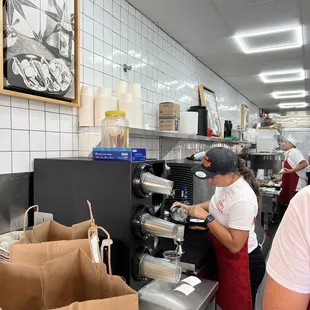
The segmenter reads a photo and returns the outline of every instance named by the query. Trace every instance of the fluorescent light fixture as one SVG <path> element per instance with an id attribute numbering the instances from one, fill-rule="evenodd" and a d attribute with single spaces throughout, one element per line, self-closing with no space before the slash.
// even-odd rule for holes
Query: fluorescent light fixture
<path id="1" fill-rule="evenodd" d="M 261 32 L 252 33 L 244 34 L 236 34 L 234 37 L 238 43 L 244 53 L 248 54 L 266 52 L 280 50 L 296 48 L 301 47 L 303 44 L 302 29 L 301 25 L 296 27 L 284 28 L 280 29 Z M 294 32 L 294 40 L 291 42 L 276 43 L 279 41 L 274 40 L 275 43 L 270 45 L 260 47 L 252 48 L 247 45 L 246 40 L 257 37 L 259 39 L 267 38 L 273 36 L 285 35 L 285 32 L 289 33 L 290 32 Z"/>
<path id="2" fill-rule="evenodd" d="M 287 82 L 300 81 L 305 79 L 305 71 L 302 69 L 296 69 L 292 70 L 278 71 L 262 72 L 260 75 L 261 80 L 265 83 L 278 83 Z"/>
<path id="3" fill-rule="evenodd" d="M 298 108 L 303 108 L 308 106 L 309 105 L 305 102 L 296 102 L 294 103 L 281 103 L 278 105 L 281 109 Z"/>
<path id="4" fill-rule="evenodd" d="M 277 99 L 292 98 L 301 98 L 306 96 L 306 91 L 302 90 L 292 90 L 288 91 L 277 91 L 272 93 L 273 98 Z"/>

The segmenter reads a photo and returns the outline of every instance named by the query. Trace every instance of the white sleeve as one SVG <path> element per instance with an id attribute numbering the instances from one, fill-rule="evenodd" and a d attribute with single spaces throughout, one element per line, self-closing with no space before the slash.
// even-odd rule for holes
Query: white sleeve
<path id="1" fill-rule="evenodd" d="M 251 230 L 255 220 L 257 212 L 257 205 L 256 205 L 251 201 L 243 200 L 241 200 L 237 202 L 230 206 L 229 212 L 228 227 L 234 229 L 249 231 Z"/>
<path id="2" fill-rule="evenodd" d="M 299 192 L 292 200 L 281 223 L 275 236 L 267 265 L 267 272 L 274 280 L 282 286 L 298 293 L 306 294 L 310 293 L 310 239 L 310 187 L 308 186 Z"/>
<path id="3" fill-rule="evenodd" d="M 295 149 L 292 153 L 292 159 L 297 166 L 300 162 L 301 162 L 306 160 L 303 155 L 301 151 L 297 149 Z"/>

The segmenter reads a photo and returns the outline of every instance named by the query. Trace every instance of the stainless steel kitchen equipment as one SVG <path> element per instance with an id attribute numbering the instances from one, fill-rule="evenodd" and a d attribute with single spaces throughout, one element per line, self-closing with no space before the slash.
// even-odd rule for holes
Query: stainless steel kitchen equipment
<path id="1" fill-rule="evenodd" d="M 165 162 L 160 160 L 140 163 L 93 161 L 87 158 L 72 158 L 68 159 L 36 159 L 34 165 L 34 202 L 40 206 L 40 211 L 53 214 L 56 221 L 68 226 L 88 219 L 87 211 L 84 206 L 86 200 L 91 201 L 95 220 L 97 225 L 102 226 L 109 232 L 113 240 L 112 253 L 112 267 L 113 273 L 124 277 L 129 285 L 137 290 L 144 286 L 149 280 L 141 269 L 141 260 L 149 255 L 162 257 L 161 243 L 165 236 L 171 238 L 172 246 L 170 250 L 175 248 L 174 240 L 178 236 L 178 225 L 163 220 L 165 194 L 170 194 L 173 186 L 171 181 L 161 178 L 165 170 Z"/>
<path id="2" fill-rule="evenodd" d="M 188 284 L 181 281 L 187 278 L 184 274 L 180 283 L 176 284 L 164 283 L 161 281 L 152 281 L 141 289 L 139 291 L 140 300 L 139 305 L 139 310 L 204 310 L 212 308 L 207 308 L 214 297 L 218 289 L 218 282 L 202 279 L 200 283 L 194 286 L 194 291 L 187 296 L 184 293 L 174 290 L 182 284 Z"/>
<path id="3" fill-rule="evenodd" d="M 254 171 L 255 175 L 257 174 L 257 170 L 260 169 L 264 169 L 264 174 L 267 178 L 269 176 L 278 174 L 282 168 L 282 162 L 284 159 L 284 154 L 280 153 L 249 153 L 248 158 L 250 162 L 250 168 Z"/>
<path id="4" fill-rule="evenodd" d="M 259 218 L 264 229 L 267 232 L 268 228 L 270 217 L 273 217 L 279 215 L 279 202 L 280 190 L 278 189 L 270 188 L 266 188 L 262 187 L 261 190 L 261 210 Z"/>

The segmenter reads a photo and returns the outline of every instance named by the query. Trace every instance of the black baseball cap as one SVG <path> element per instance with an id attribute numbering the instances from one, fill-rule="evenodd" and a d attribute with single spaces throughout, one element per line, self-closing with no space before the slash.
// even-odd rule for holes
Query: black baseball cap
<path id="1" fill-rule="evenodd" d="M 227 148 L 216 147 L 209 150 L 204 157 L 202 161 L 202 164 L 195 167 L 191 169 L 193 174 L 200 179 L 208 179 L 220 174 L 224 175 L 231 172 L 238 170 L 238 159 L 235 153 L 231 150 Z"/>

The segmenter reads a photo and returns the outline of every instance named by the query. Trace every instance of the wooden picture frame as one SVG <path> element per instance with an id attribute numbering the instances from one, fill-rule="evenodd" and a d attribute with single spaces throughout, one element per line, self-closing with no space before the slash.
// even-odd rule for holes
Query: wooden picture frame
<path id="1" fill-rule="evenodd" d="M 0 39 L 2 43 L 0 50 L 0 94 L 38 101 L 75 107 L 80 107 L 80 0 L 0 0 Z M 33 23 L 36 27 L 36 31 L 32 28 Z M 35 18 L 39 19 L 35 25 Z"/>
<path id="2" fill-rule="evenodd" d="M 221 138 L 222 136 L 222 129 L 221 124 L 215 92 L 203 85 L 199 85 L 198 90 L 199 88 L 199 93 L 200 105 L 206 107 L 208 111 L 208 128 L 212 129 L 213 133 L 213 136 Z"/>
<path id="3" fill-rule="evenodd" d="M 249 127 L 249 109 L 247 105 L 243 104 L 242 103 L 241 112 L 241 127 L 243 130 L 247 130 Z"/>

